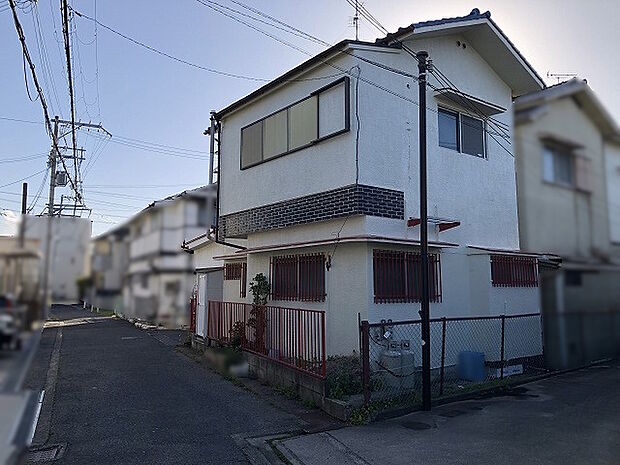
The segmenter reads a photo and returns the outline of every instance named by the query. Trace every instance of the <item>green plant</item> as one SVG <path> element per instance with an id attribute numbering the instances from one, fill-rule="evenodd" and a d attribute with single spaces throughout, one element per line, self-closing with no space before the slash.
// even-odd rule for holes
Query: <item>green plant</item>
<path id="1" fill-rule="evenodd" d="M 254 341 L 257 348 L 265 348 L 265 338 L 266 322 L 265 307 L 271 291 L 270 284 L 268 280 L 262 273 L 258 273 L 250 284 L 250 290 L 253 295 L 253 304 L 247 323 L 248 326 L 254 328 Z"/>
<path id="2" fill-rule="evenodd" d="M 93 285 L 93 280 L 91 276 L 81 276 L 83 277 L 78 277 L 76 280 L 76 284 L 78 288 L 78 291 L 79 299 L 83 299 L 85 297 L 87 289 Z"/>
<path id="3" fill-rule="evenodd" d="M 268 298 L 270 294 L 271 289 L 270 284 L 267 278 L 262 273 L 258 273 L 250 284 L 250 290 L 253 295 L 253 302 L 255 305 L 259 305 L 263 306 L 267 304 Z"/>
<path id="4" fill-rule="evenodd" d="M 289 399 L 296 399 L 297 397 L 297 393 L 295 387 L 290 385 L 285 386 L 279 385 L 274 385 L 273 389 L 280 394 L 284 396 Z"/>
<path id="5" fill-rule="evenodd" d="M 317 408 L 317 406 L 313 399 L 303 399 L 302 402 L 303 406 L 309 409 L 313 409 Z"/>
<path id="6" fill-rule="evenodd" d="M 236 321 L 233 325 L 230 331 L 230 343 L 231 347 L 236 348 L 240 348 L 245 338 L 245 325 L 243 321 Z"/>
<path id="7" fill-rule="evenodd" d="M 343 400 L 352 395 L 362 393 L 362 371 L 359 356 L 355 355 L 349 356 L 335 356 L 329 357 L 327 361 L 326 378 L 327 395 L 331 398 Z"/>

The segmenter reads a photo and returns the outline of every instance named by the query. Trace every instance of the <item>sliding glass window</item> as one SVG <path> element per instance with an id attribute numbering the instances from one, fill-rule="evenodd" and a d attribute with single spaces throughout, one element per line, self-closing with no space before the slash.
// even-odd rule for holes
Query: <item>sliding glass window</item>
<path id="1" fill-rule="evenodd" d="M 349 130 L 349 108 L 350 102 L 349 91 L 349 77 L 344 77 L 314 92 L 309 96 L 287 107 L 241 129 L 241 170 L 306 147 Z"/>

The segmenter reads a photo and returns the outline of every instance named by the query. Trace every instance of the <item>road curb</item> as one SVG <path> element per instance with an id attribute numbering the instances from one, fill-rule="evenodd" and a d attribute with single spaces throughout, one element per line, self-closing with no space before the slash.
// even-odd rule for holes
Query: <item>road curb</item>
<path id="1" fill-rule="evenodd" d="M 51 424 L 51 420 L 55 396 L 55 392 L 58 376 L 60 360 L 60 353 L 63 336 L 62 327 L 59 327 L 57 331 L 53 349 L 47 373 L 45 388 L 45 395 L 35 432 L 33 440 L 33 446 L 40 446 L 44 444 L 48 441 Z"/>

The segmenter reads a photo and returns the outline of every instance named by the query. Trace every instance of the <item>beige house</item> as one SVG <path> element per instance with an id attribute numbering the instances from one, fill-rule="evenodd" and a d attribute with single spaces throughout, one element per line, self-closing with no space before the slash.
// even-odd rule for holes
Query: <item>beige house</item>
<path id="1" fill-rule="evenodd" d="M 514 103 L 515 119 L 514 152 L 516 156 L 520 242 L 523 250 L 535 250 L 558 254 L 564 259 L 561 269 L 543 275 L 543 310 L 574 312 L 620 310 L 620 188 L 620 132 L 615 122 L 585 81 L 575 79 L 517 98 Z"/>
<path id="2" fill-rule="evenodd" d="M 12 295 L 15 298 L 19 297 L 25 301 L 36 301 L 38 296 L 39 287 L 39 267 L 40 255 L 38 251 L 39 247 L 39 240 L 31 239 L 24 240 L 23 247 L 20 247 L 19 240 L 16 236 L 0 236 L 0 294 Z"/>

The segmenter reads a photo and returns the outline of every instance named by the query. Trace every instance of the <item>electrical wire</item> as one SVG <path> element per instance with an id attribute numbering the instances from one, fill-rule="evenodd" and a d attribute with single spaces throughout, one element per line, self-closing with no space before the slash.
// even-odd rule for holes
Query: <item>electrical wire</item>
<path id="1" fill-rule="evenodd" d="M 29 54 L 23 29 L 19 20 L 16 9 L 15 0 L 9 0 L 13 16 L 14 23 L 18 37 L 22 47 L 22 52 L 29 64 L 33 81 L 37 90 L 42 108 L 47 131 L 52 140 L 53 147 L 61 162 L 66 172 L 67 170 L 66 161 L 60 152 L 57 141 L 54 135 L 45 98 L 42 90 L 39 84 L 36 73 L 34 64 Z M 69 175 L 68 177 L 69 181 L 74 192 L 78 193 L 77 187 Z"/>
<path id="2" fill-rule="evenodd" d="M 155 48 L 116 30 L 102 23 L 98 20 L 76 10 L 72 8 L 71 9 L 76 16 L 96 23 L 99 26 L 118 36 L 152 52 L 188 66 L 212 73 L 228 77 L 252 81 L 265 82 L 269 82 L 273 79 L 262 78 L 228 72 L 209 67 L 203 66 L 175 56 Z M 336 77 L 339 75 L 335 75 L 331 76 L 327 76 L 314 78 L 291 80 L 293 82 L 312 81 Z"/>
<path id="3" fill-rule="evenodd" d="M 41 170 L 17 180 L 8 183 L 3 185 L 0 185 L 0 189 L 6 187 L 13 185 L 26 180 L 34 177 L 46 171 L 48 169 L 46 168 L 42 170 Z"/>

